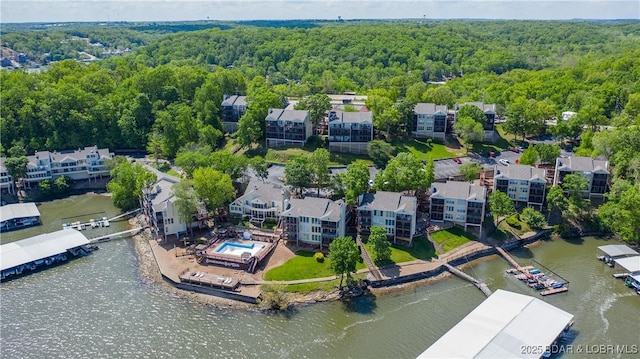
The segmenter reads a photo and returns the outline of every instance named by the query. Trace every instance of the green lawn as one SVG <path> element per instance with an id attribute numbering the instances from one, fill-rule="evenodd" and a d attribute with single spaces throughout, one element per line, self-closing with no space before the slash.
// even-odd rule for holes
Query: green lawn
<path id="1" fill-rule="evenodd" d="M 516 234 L 520 236 L 526 233 L 531 231 L 531 229 L 525 222 L 521 221 L 519 221 L 521 227 L 520 229 L 512 227 L 507 223 L 506 219 L 502 220 L 498 226 L 498 229 L 505 231 L 511 232 L 515 232 Z"/>
<path id="2" fill-rule="evenodd" d="M 397 141 L 392 144 L 396 150 L 397 153 L 402 152 L 410 152 L 417 158 L 421 160 L 425 159 L 434 160 L 454 157 L 458 155 L 451 151 L 443 144 L 436 141 L 432 141 L 430 147 L 426 139 L 409 139 L 411 140 Z"/>
<path id="3" fill-rule="evenodd" d="M 444 144 L 434 141 L 429 146 L 426 140 L 420 139 L 410 139 L 403 141 L 398 141 L 391 143 L 397 153 L 402 152 L 410 152 L 420 160 L 427 159 L 436 159 L 451 158 L 459 155 L 447 148 Z M 324 145 L 318 141 L 312 141 L 303 147 L 295 146 L 289 146 L 265 149 L 263 145 L 244 152 L 249 157 L 260 156 L 265 158 L 266 161 L 276 163 L 286 163 L 296 157 L 301 156 L 308 156 L 316 149 Z M 342 165 L 347 165 L 358 159 L 365 161 L 369 166 L 374 164 L 367 155 L 359 155 L 350 153 L 332 152 L 329 165 L 333 166 Z M 227 141 L 228 146 L 233 141 Z"/>
<path id="4" fill-rule="evenodd" d="M 504 130 L 502 124 L 496 126 L 497 137 L 497 141 L 494 143 L 478 143 L 474 144 L 473 148 L 473 152 L 480 154 L 491 152 L 502 151 L 506 150 L 511 147 L 515 147 L 513 146 L 514 141 L 507 140 L 507 136 L 511 138 L 514 136 L 510 135 L 507 135 Z"/>
<path id="5" fill-rule="evenodd" d="M 476 240 L 475 236 L 457 227 L 452 227 L 452 228 L 439 231 L 432 233 L 431 236 L 432 240 L 441 245 L 444 251 L 447 252 L 464 244 L 471 241 Z"/>
<path id="6" fill-rule="evenodd" d="M 337 279 L 332 281 L 320 282 L 315 282 L 309 283 L 288 285 L 285 289 L 289 292 L 308 292 L 318 290 L 329 291 L 339 286 L 341 280 Z M 353 277 L 355 278 L 364 279 L 366 278 L 367 274 L 355 274 Z M 343 281 L 343 286 L 346 282 L 346 276 Z"/>
<path id="7" fill-rule="evenodd" d="M 414 246 L 411 248 L 392 244 L 391 249 L 391 261 L 388 263 L 381 263 L 380 266 L 390 264 L 408 262 L 419 259 L 424 260 L 429 260 L 435 256 L 435 250 L 432 244 L 423 236 L 414 238 L 413 242 Z M 373 257 L 373 251 L 370 243 L 365 243 L 366 251 Z"/>
<path id="8" fill-rule="evenodd" d="M 282 265 L 274 268 L 265 273 L 265 280 L 286 281 L 313 278 L 329 277 L 335 274 L 329 269 L 329 256 L 325 257 L 324 262 L 320 263 L 313 257 L 315 252 L 300 251 L 292 258 Z M 356 269 L 362 269 L 366 267 L 362 261 L 357 263 Z"/>

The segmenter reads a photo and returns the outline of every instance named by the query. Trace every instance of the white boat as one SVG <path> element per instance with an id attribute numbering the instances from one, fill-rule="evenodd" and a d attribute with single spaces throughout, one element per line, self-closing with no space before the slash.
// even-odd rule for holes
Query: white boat
<path id="1" fill-rule="evenodd" d="M 105 227 L 109 227 L 110 225 L 110 223 L 108 219 L 104 219 L 106 220 L 103 220 L 103 226 Z"/>

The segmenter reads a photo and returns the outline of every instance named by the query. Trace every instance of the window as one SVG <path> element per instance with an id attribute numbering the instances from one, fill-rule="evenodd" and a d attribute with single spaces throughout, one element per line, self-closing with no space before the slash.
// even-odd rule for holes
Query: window
<path id="1" fill-rule="evenodd" d="M 444 218 L 447 219 L 453 219 L 453 215 L 449 213 L 445 213 Z"/>
<path id="2" fill-rule="evenodd" d="M 452 212 L 454 211 L 454 207 L 452 206 L 446 206 L 446 211 Z"/>

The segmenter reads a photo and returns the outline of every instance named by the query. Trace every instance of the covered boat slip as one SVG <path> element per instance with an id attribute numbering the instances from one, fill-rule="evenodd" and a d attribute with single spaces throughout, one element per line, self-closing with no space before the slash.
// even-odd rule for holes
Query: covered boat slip
<path id="1" fill-rule="evenodd" d="M 614 260 L 616 267 L 621 269 L 625 271 L 630 274 L 640 274 L 640 256 L 636 256 L 634 257 L 630 257 L 622 258 Z"/>
<path id="2" fill-rule="evenodd" d="M 8 230 L 17 229 L 33 225 L 40 224 L 40 213 L 35 203 L 32 202 L 28 203 L 23 203 L 9 204 L 4 206 L 0 206 L 0 230 Z"/>
<path id="3" fill-rule="evenodd" d="M 636 256 L 640 255 L 640 253 L 625 245 L 604 245 L 597 248 L 602 251 L 605 256 L 612 258 L 616 258 L 632 256 Z"/>
<path id="4" fill-rule="evenodd" d="M 3 271 L 18 267 L 29 263 L 47 259 L 54 256 L 65 253 L 69 250 L 89 244 L 88 239 L 80 232 L 74 229 L 67 229 L 45 234 L 6 244 L 0 245 L 0 270 Z"/>
<path id="5" fill-rule="evenodd" d="M 537 298 L 502 290 L 498 290 L 477 307 L 417 358 L 540 358 L 547 346 L 551 346 L 561 333 L 571 325 L 574 316 Z M 542 348 L 542 351 L 538 350 L 523 351 L 523 348 Z"/>

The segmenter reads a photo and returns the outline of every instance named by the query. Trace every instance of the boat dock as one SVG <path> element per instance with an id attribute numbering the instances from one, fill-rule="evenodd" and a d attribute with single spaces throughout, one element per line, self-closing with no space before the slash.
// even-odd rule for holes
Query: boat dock
<path id="1" fill-rule="evenodd" d="M 121 214 L 111 218 L 103 217 L 96 219 L 92 219 L 88 222 L 82 222 L 78 221 L 74 222 L 67 222 L 63 223 L 62 228 L 64 229 L 73 228 L 79 230 L 83 230 L 91 228 L 108 227 L 110 226 L 110 222 L 112 222 L 126 216 L 130 215 L 139 211 L 139 208 L 134 210 Z M 94 213 L 62 218 L 62 220 L 73 218 L 84 217 L 97 214 L 102 214 L 105 212 L 96 212 Z"/>
<path id="2" fill-rule="evenodd" d="M 119 232 L 93 238 L 89 239 L 89 243 L 93 243 L 104 242 L 108 241 L 114 238 L 119 236 L 128 234 L 132 234 L 132 235 L 144 229 L 143 227 L 137 227 L 135 228 Z"/>
<path id="3" fill-rule="evenodd" d="M 0 248 L 0 267 L 2 280 L 10 280 L 19 276 L 41 270 L 67 261 L 73 258 L 84 256 L 89 254 L 91 250 L 88 239 L 80 232 L 75 230 L 61 230 L 56 232 L 48 233 L 1 245 Z"/>
<path id="4" fill-rule="evenodd" d="M 457 268 L 453 266 L 448 263 L 442 263 L 449 271 L 457 276 L 470 282 L 483 292 L 487 297 L 491 296 L 492 292 L 485 283 L 480 281 L 465 273 Z"/>
<path id="5" fill-rule="evenodd" d="M 568 281 L 541 264 L 535 261 L 536 267 L 531 265 L 527 266 L 522 266 L 502 248 L 496 246 L 496 248 L 500 255 L 508 261 L 513 268 L 507 269 L 506 272 L 512 274 L 518 279 L 524 281 L 530 288 L 537 290 L 541 290 L 540 295 L 545 296 L 569 291 L 568 290 L 569 281 Z M 553 279 L 535 267 L 542 268 L 548 273 L 550 273 L 559 280 Z"/>
<path id="6" fill-rule="evenodd" d="M 35 203 L 30 202 L 28 203 L 24 203 L 8 204 L 0 207 L 0 232 L 4 232 L 8 231 L 17 230 L 41 224 L 40 213 Z"/>

